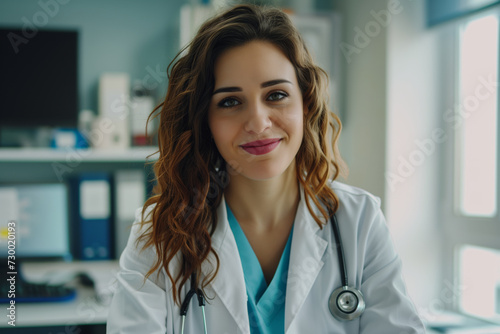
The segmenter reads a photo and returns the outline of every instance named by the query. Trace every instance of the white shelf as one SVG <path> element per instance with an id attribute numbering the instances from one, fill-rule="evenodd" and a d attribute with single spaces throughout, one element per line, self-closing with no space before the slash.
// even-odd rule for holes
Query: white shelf
<path id="1" fill-rule="evenodd" d="M 135 147 L 125 150 L 70 149 L 34 148 L 0 148 L 0 162 L 142 162 L 155 160 L 158 158 L 158 154 L 148 157 L 158 151 L 156 147 L 148 146 L 150 147 Z"/>

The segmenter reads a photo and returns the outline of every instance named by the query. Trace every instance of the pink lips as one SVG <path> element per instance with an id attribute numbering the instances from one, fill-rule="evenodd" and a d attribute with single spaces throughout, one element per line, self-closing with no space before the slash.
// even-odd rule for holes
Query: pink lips
<path id="1" fill-rule="evenodd" d="M 239 146 L 247 152 L 253 155 L 261 155 L 266 154 L 274 150 L 279 144 L 281 140 L 280 138 L 274 138 L 270 139 L 258 140 L 241 145 Z"/>

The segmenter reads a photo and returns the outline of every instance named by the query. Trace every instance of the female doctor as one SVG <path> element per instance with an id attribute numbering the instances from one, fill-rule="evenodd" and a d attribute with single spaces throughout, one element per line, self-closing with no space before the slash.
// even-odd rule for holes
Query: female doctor
<path id="1" fill-rule="evenodd" d="M 408 295 L 401 274 L 401 262 L 393 247 L 378 199 L 365 191 L 334 181 L 344 170 L 336 143 L 341 128 L 340 121 L 327 107 L 325 73 L 315 65 L 301 38 L 287 16 L 279 10 L 239 5 L 205 22 L 184 55 L 180 54 L 171 65 L 167 95 L 160 109 L 159 158 L 155 165 L 157 192 L 137 213 L 128 244 L 121 257 L 116 291 L 111 305 L 107 327 L 108 333 L 190 333 L 243 334 L 368 333 L 424 333 L 424 328 Z"/>

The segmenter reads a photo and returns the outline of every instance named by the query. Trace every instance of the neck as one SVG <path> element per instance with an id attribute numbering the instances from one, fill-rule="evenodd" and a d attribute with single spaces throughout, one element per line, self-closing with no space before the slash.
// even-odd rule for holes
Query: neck
<path id="1" fill-rule="evenodd" d="M 242 225 L 251 225 L 252 227 L 262 231 L 271 230 L 281 224 L 293 222 L 299 201 L 300 197 L 299 187 L 296 175 L 295 163 L 292 163 L 288 169 L 280 176 L 266 180 L 252 180 L 240 175 L 231 176 L 231 180 L 224 193 L 226 202 L 238 221 Z"/>

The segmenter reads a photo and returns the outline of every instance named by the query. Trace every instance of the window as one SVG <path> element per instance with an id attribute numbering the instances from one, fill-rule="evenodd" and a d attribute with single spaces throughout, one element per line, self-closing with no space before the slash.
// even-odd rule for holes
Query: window
<path id="1" fill-rule="evenodd" d="M 463 245 L 458 251 L 459 262 L 461 263 L 458 275 L 458 285 L 459 289 L 456 289 L 461 295 L 459 307 L 462 311 L 476 316 L 500 321 L 500 251 L 496 250 L 468 245 Z M 477 284 L 477 280 L 481 280 L 481 284 Z"/>
<path id="2" fill-rule="evenodd" d="M 458 212 L 463 215 L 493 217 L 497 212 L 497 112 L 498 106 L 497 89 L 495 85 L 498 81 L 498 55 L 499 23 L 496 15 L 490 15 L 468 22 L 463 26 L 460 39 L 459 80 L 458 94 L 460 103 L 459 116 L 463 119 L 457 122 L 458 127 L 456 132 L 458 145 L 457 164 L 458 197 L 455 206 Z"/>
<path id="3" fill-rule="evenodd" d="M 444 153 L 446 163 L 443 172 L 444 195 L 443 204 L 443 225 L 445 258 L 454 261 L 445 261 L 443 265 L 446 278 L 455 282 L 454 291 L 459 293 L 454 300 L 454 310 L 500 323 L 500 229 L 499 186 L 500 182 L 499 149 L 499 92 L 498 77 L 500 57 L 499 53 L 500 27 L 500 5 L 474 16 L 457 21 L 451 26 L 456 37 L 454 47 L 442 51 L 447 53 L 443 60 L 455 62 L 446 76 L 450 87 L 454 87 L 453 96 L 445 97 L 447 105 L 451 106 L 443 117 L 452 139 Z"/>

